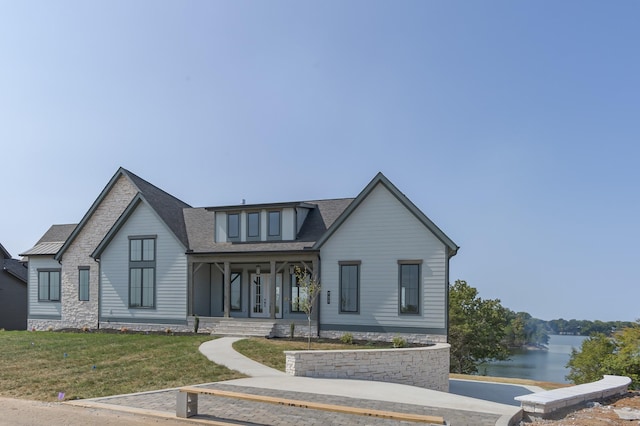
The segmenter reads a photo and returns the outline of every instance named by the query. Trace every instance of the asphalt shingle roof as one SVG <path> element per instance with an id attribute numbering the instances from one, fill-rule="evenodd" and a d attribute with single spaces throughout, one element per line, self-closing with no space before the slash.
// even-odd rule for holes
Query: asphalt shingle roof
<path id="1" fill-rule="evenodd" d="M 353 198 L 307 201 L 287 204 L 304 204 L 313 206 L 308 215 L 295 241 L 233 242 L 215 243 L 215 213 L 205 208 L 192 208 L 183 210 L 189 241 L 189 248 L 195 253 L 236 253 L 297 251 L 310 249 L 318 238 L 329 228 L 353 200 Z M 241 206 L 247 209 L 252 209 L 251 205 Z"/>
<path id="2" fill-rule="evenodd" d="M 2 269 L 11 274 L 25 283 L 27 282 L 28 274 L 28 270 L 23 263 L 15 259 L 5 259 L 0 261 L 2 264 Z"/>
<path id="3" fill-rule="evenodd" d="M 184 208 L 190 208 L 191 206 L 168 193 L 155 186 L 126 169 L 121 169 L 131 180 L 145 199 L 177 237 L 184 245 L 185 247 L 189 246 L 189 240 L 187 234 L 183 212 Z"/>

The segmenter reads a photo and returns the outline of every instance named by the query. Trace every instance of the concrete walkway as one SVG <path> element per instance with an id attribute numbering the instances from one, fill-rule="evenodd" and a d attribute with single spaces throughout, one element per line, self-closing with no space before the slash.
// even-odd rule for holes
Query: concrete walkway
<path id="1" fill-rule="evenodd" d="M 519 418 L 520 408 L 514 406 L 411 386 L 373 381 L 295 377 L 265 366 L 247 358 L 233 350 L 232 343 L 242 338 L 223 337 L 203 343 L 199 349 L 211 361 L 252 377 L 247 378 L 204 384 L 198 386 L 298 400 L 379 410 L 394 411 L 443 417 L 449 424 L 459 426 L 506 426 L 513 423 L 512 419 Z M 207 397 L 199 400 L 199 415 L 189 419 L 179 419 L 175 417 L 177 389 L 162 390 L 66 402 L 66 404 L 95 409 L 104 409 L 149 416 L 156 416 L 170 422 L 213 424 L 222 420 L 248 425 L 282 425 L 299 424 L 325 426 L 329 424 L 397 425 L 407 423 L 386 419 L 358 416 L 315 410 L 238 400 L 231 398 Z"/>
<path id="2" fill-rule="evenodd" d="M 406 385 L 373 381 L 338 379 L 326 379 L 289 376 L 282 372 L 265 366 L 247 358 L 235 351 L 232 346 L 233 342 L 243 339 L 239 337 L 222 337 L 202 344 L 199 349 L 209 360 L 250 376 L 249 378 L 226 381 L 223 384 L 286 391 L 301 392 L 398 403 L 419 405 L 468 412 L 470 417 L 475 413 L 485 413 L 499 416 L 498 424 L 508 425 L 510 419 L 520 413 L 520 408 L 509 405 Z"/>

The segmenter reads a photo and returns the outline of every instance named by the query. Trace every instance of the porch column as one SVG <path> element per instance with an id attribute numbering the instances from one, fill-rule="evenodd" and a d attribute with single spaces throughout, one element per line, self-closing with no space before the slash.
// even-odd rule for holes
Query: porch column
<path id="1" fill-rule="evenodd" d="M 316 320 L 318 336 L 319 336 L 320 327 L 319 320 L 319 313 L 321 302 L 321 297 L 322 293 L 320 293 L 316 299 L 314 309 L 313 307 L 314 318 L 312 318 Z M 312 267 L 313 269 L 312 274 L 312 278 L 316 280 L 320 285 L 322 289 L 322 284 L 320 280 L 320 273 L 318 261 L 317 257 L 312 258 Z"/>
<path id="2" fill-rule="evenodd" d="M 187 298 L 188 298 L 187 303 L 187 316 L 192 316 L 194 311 L 193 306 L 194 296 L 193 298 L 194 290 L 194 269 L 195 265 L 192 260 L 188 259 L 187 268 L 187 283 L 188 287 Z"/>
<path id="3" fill-rule="evenodd" d="M 270 263 L 270 275 L 271 279 L 270 294 L 270 318 L 275 320 L 276 316 L 276 262 L 272 260 Z"/>
<path id="4" fill-rule="evenodd" d="M 224 263 L 224 317 L 229 319 L 230 313 L 230 279 L 231 281 L 230 272 L 230 264 L 227 260 Z"/>

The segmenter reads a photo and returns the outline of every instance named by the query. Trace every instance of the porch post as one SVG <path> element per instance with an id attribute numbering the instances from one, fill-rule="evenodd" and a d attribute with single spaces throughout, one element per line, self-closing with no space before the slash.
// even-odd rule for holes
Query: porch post
<path id="1" fill-rule="evenodd" d="M 315 304 L 313 311 L 316 322 L 316 326 L 317 336 L 320 337 L 320 320 L 319 322 L 320 315 L 321 297 L 322 293 L 320 293 L 316 299 Z M 312 274 L 312 278 L 316 280 L 320 285 L 322 289 L 322 284 L 320 280 L 320 272 L 319 268 L 318 257 L 314 257 L 312 260 L 312 267 L 313 269 Z"/>
<path id="2" fill-rule="evenodd" d="M 230 264 L 227 260 L 224 263 L 224 317 L 229 319 L 230 313 L 230 279 L 231 281 L 230 272 Z"/>
<path id="3" fill-rule="evenodd" d="M 188 259 L 187 276 L 187 283 L 188 287 L 187 298 L 187 317 L 193 315 L 193 305 L 194 283 L 194 271 L 195 263 L 190 259 Z"/>
<path id="4" fill-rule="evenodd" d="M 270 292 L 270 318 L 275 320 L 276 316 L 276 262 L 272 260 L 270 263 L 270 275 L 271 279 Z"/>

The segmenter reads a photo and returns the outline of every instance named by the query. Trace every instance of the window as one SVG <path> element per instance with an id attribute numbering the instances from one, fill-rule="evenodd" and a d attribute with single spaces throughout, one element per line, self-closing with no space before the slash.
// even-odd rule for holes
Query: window
<path id="1" fill-rule="evenodd" d="M 151 237 L 130 237 L 129 288 L 129 306 L 133 308 L 153 308 L 155 305 L 155 269 L 156 265 L 155 256 L 155 245 L 156 241 L 155 236 Z"/>
<path id="2" fill-rule="evenodd" d="M 79 278 L 78 297 L 80 301 L 89 301 L 89 280 L 90 274 L 89 276 L 90 271 L 89 267 L 79 267 Z"/>
<path id="3" fill-rule="evenodd" d="M 259 239 L 260 235 L 260 212 L 251 212 L 247 214 L 247 239 Z"/>
<path id="4" fill-rule="evenodd" d="M 240 222 L 238 213 L 227 214 L 227 236 L 229 240 L 240 240 Z"/>
<path id="5" fill-rule="evenodd" d="M 340 262 L 340 312 L 345 313 L 359 313 L 359 276 L 360 262 Z"/>
<path id="6" fill-rule="evenodd" d="M 233 311 L 239 311 L 242 309 L 241 302 L 241 273 L 231 273 L 230 278 L 230 309 Z M 225 290 L 223 284 L 222 289 L 222 310 L 224 311 Z M 223 276 L 223 283 L 224 281 L 224 274 Z"/>
<path id="7" fill-rule="evenodd" d="M 290 302 L 291 300 L 290 311 L 293 312 L 304 312 L 303 306 L 304 302 L 307 298 L 307 290 L 305 287 L 301 286 L 295 274 L 291 274 L 291 289 Z"/>
<path id="8" fill-rule="evenodd" d="M 281 218 L 280 211 L 269 211 L 268 214 L 268 238 L 275 239 L 281 235 Z"/>
<path id="9" fill-rule="evenodd" d="M 38 301 L 60 301 L 60 270 L 38 270 Z"/>
<path id="10" fill-rule="evenodd" d="M 418 263 L 399 262 L 399 291 L 400 313 L 405 314 L 420 314 L 420 264 Z"/>

